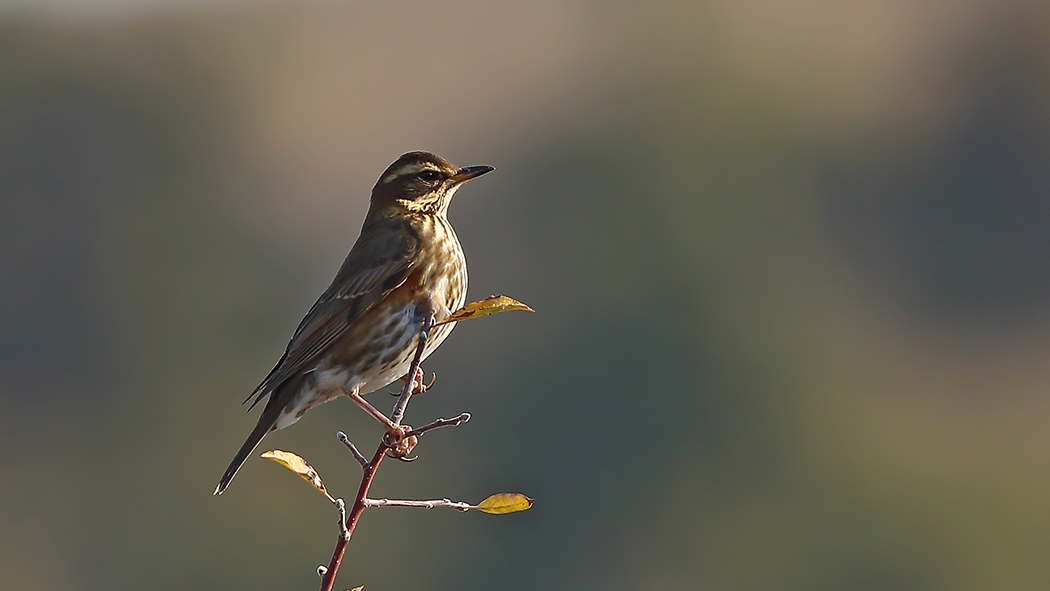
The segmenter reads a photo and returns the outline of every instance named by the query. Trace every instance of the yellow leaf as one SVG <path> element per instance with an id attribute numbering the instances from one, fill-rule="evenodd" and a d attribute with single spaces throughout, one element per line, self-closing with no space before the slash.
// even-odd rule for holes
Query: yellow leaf
<path id="1" fill-rule="evenodd" d="M 474 508 L 489 514 L 502 514 L 528 510 L 533 504 L 533 499 L 519 493 L 497 493 L 485 499 Z"/>
<path id="2" fill-rule="evenodd" d="M 454 313 L 447 319 L 436 324 L 435 326 L 477 317 L 489 315 L 512 310 L 518 310 L 534 312 L 530 307 L 512 298 L 501 295 L 493 295 L 485 299 L 467 304 L 462 308 Z"/>
<path id="3" fill-rule="evenodd" d="M 261 457 L 274 460 L 297 474 L 326 496 L 330 501 L 335 502 L 327 492 L 319 475 L 315 469 L 311 466 L 301 457 L 294 453 L 280 450 L 272 450 L 262 453 Z"/>

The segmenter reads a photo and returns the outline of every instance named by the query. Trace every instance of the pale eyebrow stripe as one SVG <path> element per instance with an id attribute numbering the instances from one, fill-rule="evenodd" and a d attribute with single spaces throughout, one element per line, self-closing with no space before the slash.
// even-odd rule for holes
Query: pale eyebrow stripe
<path id="1" fill-rule="evenodd" d="M 397 178 L 403 176 L 415 174 L 423 171 L 424 170 L 431 170 L 440 172 L 440 169 L 433 164 L 428 162 L 418 163 L 407 164 L 385 175 L 380 181 L 384 184 L 388 183 Z"/>

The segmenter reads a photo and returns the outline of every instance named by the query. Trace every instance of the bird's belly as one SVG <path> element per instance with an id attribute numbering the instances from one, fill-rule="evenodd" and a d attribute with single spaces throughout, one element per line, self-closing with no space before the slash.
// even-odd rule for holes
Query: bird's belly
<path id="1" fill-rule="evenodd" d="M 413 321 L 405 325 L 402 337 L 392 341 L 381 357 L 382 363 L 376 365 L 369 370 L 361 373 L 359 381 L 355 384 L 360 394 L 366 394 L 388 385 L 406 375 L 409 370 L 418 345 L 418 336 L 422 328 L 422 322 L 414 321 L 418 316 L 413 315 Z M 424 360 L 436 349 L 451 331 L 453 325 L 444 325 L 433 329 L 424 350 L 422 358 Z"/>
<path id="2" fill-rule="evenodd" d="M 418 343 L 418 335 L 422 328 L 422 321 L 414 306 L 406 306 L 401 310 L 383 315 L 384 321 L 373 328 L 371 338 L 356 338 L 336 345 L 314 370 L 306 374 L 294 398 L 283 409 L 276 422 L 275 429 L 282 429 L 295 423 L 308 410 L 354 390 L 363 395 L 388 385 L 407 374 Z M 449 335 L 452 324 L 438 327 L 432 331 L 423 355 L 424 360 Z"/>

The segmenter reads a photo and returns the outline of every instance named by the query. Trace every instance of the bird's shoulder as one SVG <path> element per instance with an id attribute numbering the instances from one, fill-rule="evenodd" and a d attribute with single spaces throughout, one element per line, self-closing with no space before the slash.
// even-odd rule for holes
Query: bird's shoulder
<path id="1" fill-rule="evenodd" d="M 332 282 L 318 301 L 330 299 L 354 299 L 378 288 L 384 290 L 393 286 L 383 284 L 392 282 L 418 260 L 420 249 L 420 233 L 417 225 L 406 219 L 390 219 L 368 224 L 363 227 L 360 235 L 341 265 Z"/>

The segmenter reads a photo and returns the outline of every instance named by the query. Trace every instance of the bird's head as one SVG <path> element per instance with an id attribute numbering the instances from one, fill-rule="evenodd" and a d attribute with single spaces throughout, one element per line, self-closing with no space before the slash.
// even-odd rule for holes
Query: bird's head
<path id="1" fill-rule="evenodd" d="M 418 151 L 404 154 L 388 167 L 373 188 L 369 215 L 382 217 L 418 212 L 444 215 L 456 190 L 465 182 L 494 170 L 492 166 L 481 166 L 457 167 L 437 155 L 428 152 Z"/>

